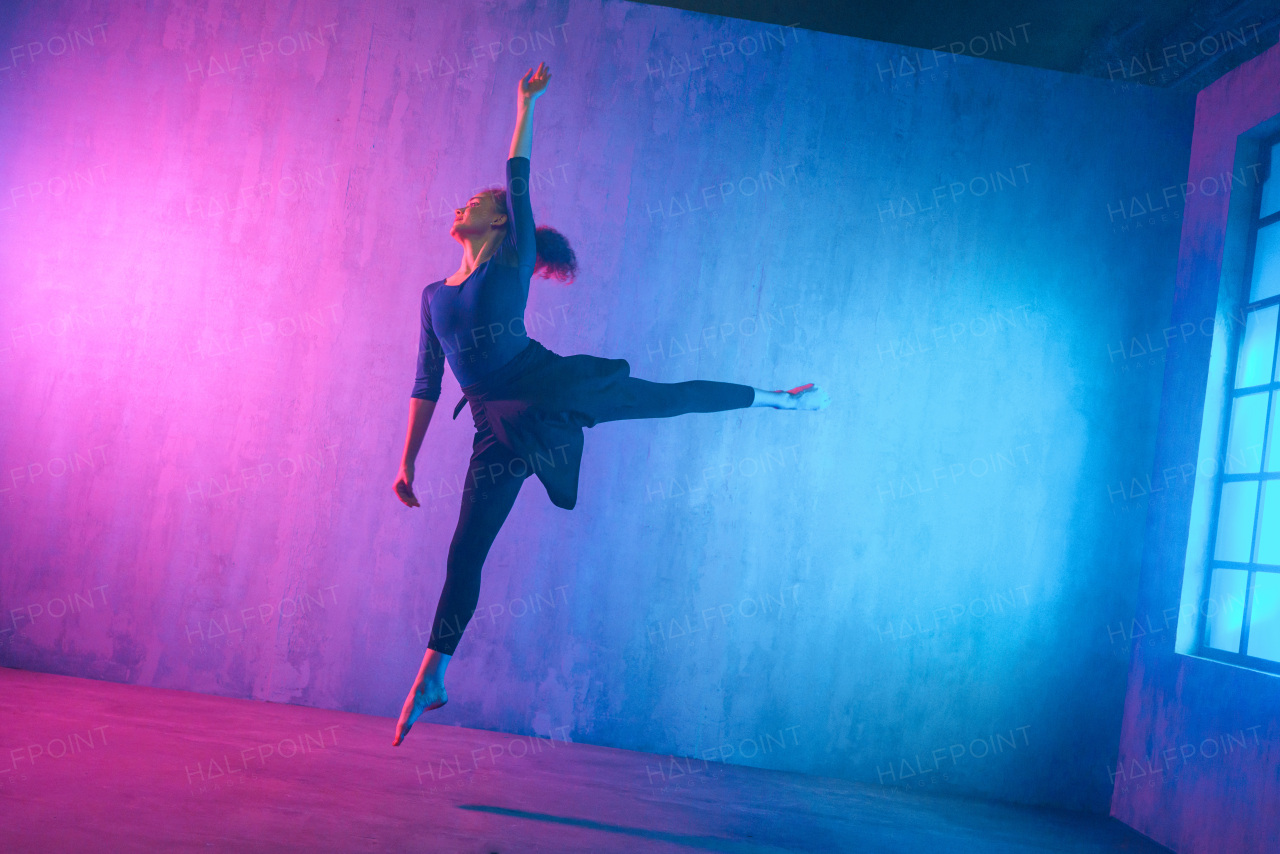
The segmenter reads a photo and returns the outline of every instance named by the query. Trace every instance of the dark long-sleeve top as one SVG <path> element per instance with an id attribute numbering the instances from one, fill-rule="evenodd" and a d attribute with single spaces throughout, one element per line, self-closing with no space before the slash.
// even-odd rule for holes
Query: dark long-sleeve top
<path id="1" fill-rule="evenodd" d="M 526 157 L 512 157 L 506 164 L 507 230 L 501 247 L 458 286 L 447 285 L 443 279 L 424 286 L 421 302 L 421 326 L 416 377 L 411 397 L 434 401 L 440 398 L 444 364 L 446 359 L 461 386 L 469 386 L 511 360 L 530 343 L 524 321 L 530 281 L 536 262 L 535 228 L 529 195 L 530 160 Z"/>

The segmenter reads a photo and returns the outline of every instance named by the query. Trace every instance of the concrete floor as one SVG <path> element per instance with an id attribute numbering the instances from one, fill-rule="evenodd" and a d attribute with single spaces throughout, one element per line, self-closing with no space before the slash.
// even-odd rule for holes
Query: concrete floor
<path id="1" fill-rule="evenodd" d="M 132 686 L 0 668 L 0 851 L 227 851 L 602 852 L 923 852 L 927 854 L 1041 852 L 1166 852 L 1114 819 L 923 795 L 826 778 L 687 760 L 608 748 L 419 722 L 402 748 L 391 748 L 393 721 L 378 717 Z"/>

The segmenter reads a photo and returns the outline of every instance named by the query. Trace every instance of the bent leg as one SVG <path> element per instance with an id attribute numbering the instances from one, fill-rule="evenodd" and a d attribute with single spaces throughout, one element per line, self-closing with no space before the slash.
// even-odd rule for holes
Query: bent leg
<path id="1" fill-rule="evenodd" d="M 437 607 L 428 648 L 449 655 L 453 654 L 478 602 L 481 580 L 481 570 L 490 548 L 514 503 L 525 477 L 513 473 L 510 461 L 499 453 L 481 453 L 471 458 L 462 498 L 458 523 L 448 553 L 446 578 Z"/>
<path id="2" fill-rule="evenodd" d="M 751 407 L 755 398 L 754 387 L 733 383 L 699 380 L 663 384 L 628 376 L 608 391 L 607 397 L 594 415 L 597 422 L 621 420 L 671 417 L 693 412 L 712 412 Z"/>

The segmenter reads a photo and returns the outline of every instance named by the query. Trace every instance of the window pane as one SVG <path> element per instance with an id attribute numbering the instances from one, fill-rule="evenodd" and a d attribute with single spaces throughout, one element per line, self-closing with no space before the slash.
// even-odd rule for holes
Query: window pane
<path id="1" fill-rule="evenodd" d="M 1268 180 L 1263 183 L 1260 211 L 1260 216 L 1264 217 L 1280 208 L 1280 143 L 1272 146 L 1270 153 L 1270 167 Z"/>
<path id="2" fill-rule="evenodd" d="M 1280 574 L 1264 572 L 1255 573 L 1253 596 L 1250 617 L 1250 631 L 1247 654 L 1280 662 Z"/>
<path id="3" fill-rule="evenodd" d="M 1274 223 L 1258 230 L 1256 244 L 1252 283 L 1249 302 L 1254 302 L 1280 293 L 1280 223 Z"/>
<path id="4" fill-rule="evenodd" d="M 1271 410 L 1269 437 L 1267 445 L 1267 456 L 1266 471 L 1280 471 L 1280 432 L 1280 394 L 1273 394 L 1273 400 Z"/>
<path id="5" fill-rule="evenodd" d="M 1275 564 L 1280 566 L 1280 481 L 1271 480 L 1264 484 L 1258 527 L 1259 539 L 1257 563 Z"/>
<path id="6" fill-rule="evenodd" d="M 1208 645 L 1215 649 L 1238 652 L 1239 648 L 1248 572 L 1244 570 L 1226 569 L 1214 569 L 1209 598 L 1204 609 L 1208 634 Z"/>
<path id="7" fill-rule="evenodd" d="M 1224 484 L 1222 489 L 1215 548 L 1215 559 L 1239 562 L 1249 562 L 1258 482 L 1243 481 Z"/>
<path id="8" fill-rule="evenodd" d="M 1251 312 L 1247 316 L 1245 330 L 1240 349 L 1236 373 L 1235 388 L 1264 384 L 1271 381 L 1277 318 L 1280 306 L 1271 306 L 1262 310 Z"/>
<path id="9" fill-rule="evenodd" d="M 1270 393 L 1263 392 L 1235 398 L 1232 408 L 1226 460 L 1223 470 L 1228 473 L 1255 473 L 1261 470 L 1263 437 Z"/>

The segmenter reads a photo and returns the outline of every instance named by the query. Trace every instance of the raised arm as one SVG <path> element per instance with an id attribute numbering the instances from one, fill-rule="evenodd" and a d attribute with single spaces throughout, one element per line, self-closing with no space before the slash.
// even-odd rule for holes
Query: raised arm
<path id="1" fill-rule="evenodd" d="M 507 258 L 513 258 L 523 275 L 531 276 L 535 270 L 537 254 L 534 222 L 529 193 L 530 175 L 529 155 L 531 147 L 533 113 L 536 100 L 543 93 L 550 78 L 549 72 L 541 62 L 537 69 L 529 71 L 520 82 L 518 89 L 516 123 L 506 170 L 508 228 L 503 252 Z"/>
<path id="2" fill-rule="evenodd" d="M 517 117 L 509 154 L 510 158 L 522 157 L 529 158 L 531 150 L 533 110 L 536 101 L 545 91 L 550 79 L 550 72 L 543 62 L 538 67 L 527 72 L 518 84 L 517 103 Z"/>

